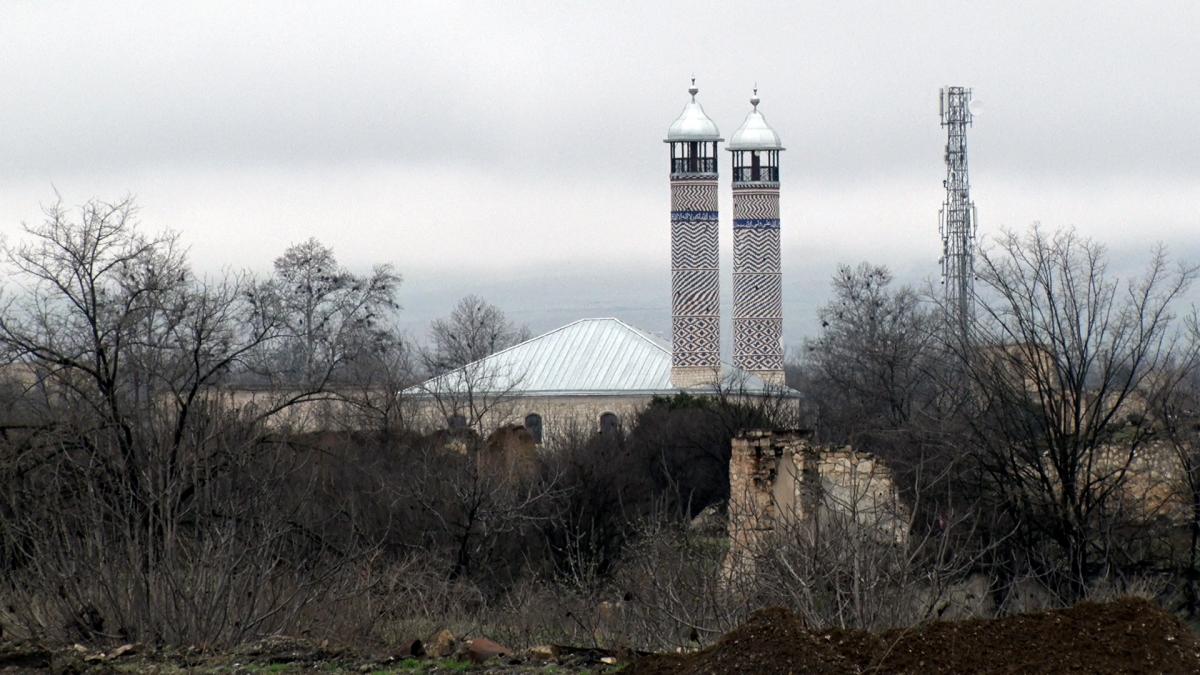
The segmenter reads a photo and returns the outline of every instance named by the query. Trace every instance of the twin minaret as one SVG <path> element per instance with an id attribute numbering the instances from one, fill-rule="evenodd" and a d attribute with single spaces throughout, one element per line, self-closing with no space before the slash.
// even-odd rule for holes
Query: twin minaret
<path id="1" fill-rule="evenodd" d="M 695 98 L 698 92 L 693 79 L 689 92 L 691 99 L 667 133 L 671 159 L 672 386 L 688 388 L 715 383 L 720 377 L 718 174 L 717 144 L 725 140 Z M 784 150 L 777 135 L 759 111 L 756 89 L 750 112 L 728 145 L 733 159 L 734 256 L 733 287 L 733 365 L 774 385 L 783 385 L 783 368 L 779 196 L 779 152 Z"/>

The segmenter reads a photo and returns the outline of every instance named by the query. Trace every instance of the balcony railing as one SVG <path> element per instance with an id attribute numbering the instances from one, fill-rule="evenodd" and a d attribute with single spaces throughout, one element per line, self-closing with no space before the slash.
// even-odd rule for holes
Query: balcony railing
<path id="1" fill-rule="evenodd" d="M 761 167 L 735 167 L 733 170 L 733 182 L 778 182 L 779 178 L 778 167 L 759 166 Z"/>
<path id="2" fill-rule="evenodd" d="M 671 172 L 676 174 L 683 173 L 717 173 L 717 162 L 715 158 L 708 158 L 688 157 L 686 158 L 676 158 L 671 160 Z"/>

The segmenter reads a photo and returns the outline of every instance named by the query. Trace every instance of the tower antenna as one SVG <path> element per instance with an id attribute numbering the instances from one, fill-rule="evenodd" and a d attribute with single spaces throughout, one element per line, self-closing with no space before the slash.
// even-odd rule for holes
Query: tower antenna
<path id="1" fill-rule="evenodd" d="M 947 86 L 940 90 L 939 107 L 941 126 L 947 128 L 947 142 L 945 150 L 947 173 L 944 185 L 946 192 L 945 200 L 939 213 L 939 230 L 943 246 L 941 262 L 945 305 L 949 327 L 965 338 L 974 314 L 974 259 L 977 223 L 975 207 L 970 198 L 970 185 L 968 172 L 966 128 L 972 125 L 973 116 L 969 106 L 972 95 L 971 89 L 959 86 Z"/>

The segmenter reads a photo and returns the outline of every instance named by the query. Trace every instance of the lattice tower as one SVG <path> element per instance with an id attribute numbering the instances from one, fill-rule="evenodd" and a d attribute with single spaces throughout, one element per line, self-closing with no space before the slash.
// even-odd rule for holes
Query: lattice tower
<path id="1" fill-rule="evenodd" d="M 939 214 L 939 229 L 943 245 L 941 263 L 947 321 L 961 334 L 965 334 L 974 315 L 974 257 L 977 221 L 975 207 L 971 200 L 968 170 L 966 128 L 974 123 L 970 107 L 971 89 L 957 86 L 948 86 L 941 90 L 939 102 L 941 125 L 947 129 L 947 141 L 945 155 L 947 174 L 944 184 L 946 196 Z"/>

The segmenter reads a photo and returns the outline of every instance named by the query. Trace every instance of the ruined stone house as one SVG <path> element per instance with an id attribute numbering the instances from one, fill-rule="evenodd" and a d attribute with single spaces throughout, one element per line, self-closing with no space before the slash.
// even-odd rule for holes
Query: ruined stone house
<path id="1" fill-rule="evenodd" d="M 732 440 L 730 464 L 730 496 L 727 522 L 729 545 L 724 567 L 729 576 L 752 574 L 756 557 L 763 555 L 773 536 L 786 528 L 792 534 L 815 539 L 829 526 L 858 528 L 883 542 L 906 543 L 909 531 L 909 511 L 900 500 L 890 469 L 871 454 L 855 452 L 852 448 L 823 448 L 810 442 L 810 432 L 797 430 L 777 431 L 757 431 L 744 432 Z"/>

